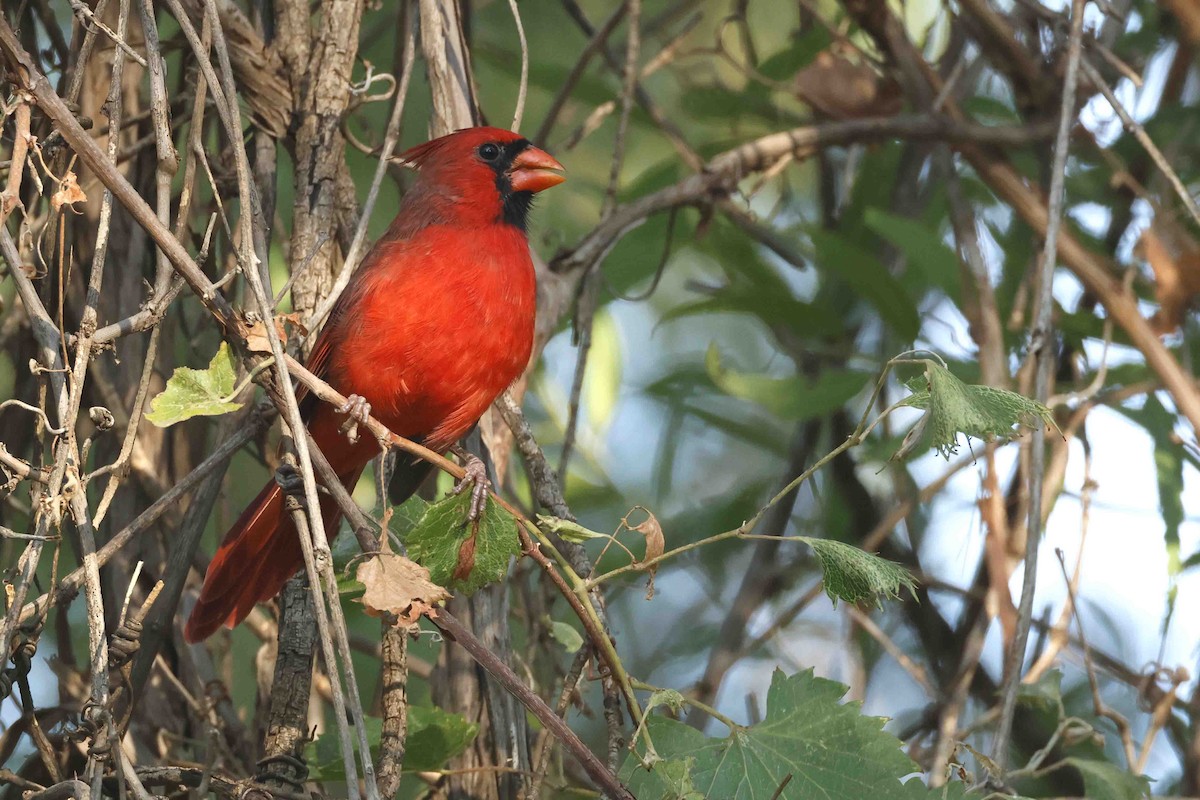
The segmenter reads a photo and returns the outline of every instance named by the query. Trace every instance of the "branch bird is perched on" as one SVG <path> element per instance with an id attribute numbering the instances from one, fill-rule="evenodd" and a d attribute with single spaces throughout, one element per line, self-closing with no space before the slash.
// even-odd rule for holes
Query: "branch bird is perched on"
<path id="1" fill-rule="evenodd" d="M 352 442 L 341 431 L 344 413 L 361 420 L 372 414 L 394 432 L 443 453 L 471 429 L 495 398 L 523 372 L 531 353 L 536 307 L 536 284 L 525 231 L 533 194 L 563 182 L 562 164 L 512 131 L 482 127 L 462 130 L 411 149 L 401 157 L 418 168 L 418 177 L 403 199 L 395 220 L 369 253 L 332 310 L 308 360 L 308 368 L 351 400 L 338 410 L 311 396 L 302 396 L 300 409 L 312 436 L 345 486 L 352 489 L 368 462 L 380 451 L 372 437 Z M 226 534 L 208 569 L 199 600 L 186 624 L 185 635 L 190 643 L 206 639 L 223 624 L 231 627 L 242 621 L 256 603 L 273 597 L 303 562 L 294 526 L 283 512 L 283 490 L 274 482 L 267 485 Z M 431 467 L 426 462 L 401 462 L 393 482 L 393 501 L 413 493 Z M 320 507 L 326 529 L 334 529 L 341 515 L 332 498 L 324 497 Z"/>

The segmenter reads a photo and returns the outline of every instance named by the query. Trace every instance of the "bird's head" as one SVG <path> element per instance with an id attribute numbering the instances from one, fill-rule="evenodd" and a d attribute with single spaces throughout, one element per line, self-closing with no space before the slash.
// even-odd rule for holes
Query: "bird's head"
<path id="1" fill-rule="evenodd" d="M 563 166 L 554 158 L 519 135 L 507 130 L 488 127 L 477 127 L 458 131 L 408 150 L 399 158 L 420 170 L 415 188 L 418 201 L 449 202 L 458 223 L 489 224 L 499 222 L 525 229 L 527 216 L 534 194 L 564 181 Z"/>

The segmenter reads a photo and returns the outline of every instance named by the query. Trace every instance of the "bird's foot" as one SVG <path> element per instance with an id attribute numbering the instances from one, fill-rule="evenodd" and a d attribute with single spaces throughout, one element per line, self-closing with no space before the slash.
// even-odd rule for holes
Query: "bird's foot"
<path id="1" fill-rule="evenodd" d="M 459 495 L 470 486 L 471 500 L 466 521 L 471 524 L 475 524 L 479 522 L 486 504 L 488 492 L 492 489 L 492 484 L 487 474 L 487 468 L 483 461 L 476 456 L 467 452 L 456 450 L 455 454 L 463 460 L 465 475 L 456 484 L 452 491 L 453 495 Z"/>
<path id="2" fill-rule="evenodd" d="M 355 394 L 350 394 L 345 403 L 336 409 L 337 413 L 347 415 L 347 419 L 341 427 L 341 431 L 345 434 L 352 444 L 356 443 L 359 437 L 358 426 L 361 424 L 365 425 L 370 415 L 371 405 L 362 396 Z"/>

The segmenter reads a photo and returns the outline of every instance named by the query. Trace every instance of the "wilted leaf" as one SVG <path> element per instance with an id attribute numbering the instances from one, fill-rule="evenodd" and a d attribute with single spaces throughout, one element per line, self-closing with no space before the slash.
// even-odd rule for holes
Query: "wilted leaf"
<path id="1" fill-rule="evenodd" d="M 74 203 L 87 201 L 87 196 L 79 185 L 76 174 L 69 169 L 59 183 L 59 189 L 51 196 L 51 204 L 54 211 L 59 212 L 64 205 L 70 206 L 74 210 Z"/>
<path id="2" fill-rule="evenodd" d="M 276 315 L 273 319 L 273 324 L 277 339 L 282 343 L 286 344 L 288 340 L 288 329 L 293 328 L 300 337 L 307 335 L 308 331 L 302 320 L 303 316 L 299 311 L 285 314 Z M 247 334 L 247 347 L 251 352 L 272 353 L 271 342 L 267 334 L 267 326 L 260 320 L 250 325 Z"/>
<path id="3" fill-rule="evenodd" d="M 1057 429 L 1050 410 L 1042 404 L 1016 393 L 987 386 L 966 384 L 941 365 L 931 360 L 924 360 L 926 389 L 915 392 L 903 401 L 903 405 L 926 410 L 926 415 L 918 424 L 923 426 L 929 437 L 930 445 L 947 458 L 958 451 L 960 433 L 985 441 L 1006 440 L 1018 435 L 1020 427 L 1034 428 L 1039 421 Z M 908 441 L 903 451 L 908 452 Z"/>
<path id="4" fill-rule="evenodd" d="M 360 601 L 368 615 L 378 617 L 389 615 L 396 618 L 398 625 L 411 626 L 439 603 L 450 598 L 450 593 L 429 579 L 429 570 L 405 557 L 391 552 L 387 536 L 381 538 L 381 551 L 364 559 L 357 567 L 355 579 L 366 588 Z"/>
<path id="5" fill-rule="evenodd" d="M 834 540 L 809 537 L 797 537 L 813 548 L 822 569 L 824 588 L 832 601 L 842 600 L 852 603 L 869 602 L 879 605 L 881 598 L 897 598 L 902 589 L 914 590 L 915 582 L 907 568 L 848 544 Z"/>
<path id="6" fill-rule="evenodd" d="M 210 416 L 222 415 L 240 409 L 244 404 L 231 400 L 236 374 L 233 356 L 226 342 L 222 343 L 205 371 L 182 367 L 175 370 L 163 391 L 151 400 L 150 410 L 144 417 L 159 427 L 167 427 L 185 419 L 201 415 Z"/>
<path id="7" fill-rule="evenodd" d="M 833 120 L 892 116 L 899 113 L 902 107 L 902 93 L 894 80 L 877 74 L 868 64 L 854 62 L 831 47 L 817 55 L 811 63 L 796 74 L 794 87 L 797 97 Z"/>
<path id="8" fill-rule="evenodd" d="M 665 550 L 665 538 L 660 524 L 655 516 L 647 509 L 638 505 L 621 521 L 629 530 L 641 533 L 645 539 L 646 544 L 645 557 L 641 563 L 648 574 L 646 600 L 652 599 L 654 594 L 654 580 L 658 567 L 658 563 L 649 563 L 662 556 Z M 647 515 L 647 519 L 635 526 L 629 525 L 628 517 L 638 510 L 642 511 Z"/>
<path id="9" fill-rule="evenodd" d="M 1184 234 L 1168 234 L 1162 226 L 1155 225 L 1146 230 L 1139 241 L 1138 253 L 1147 260 L 1155 275 L 1155 294 L 1160 309 L 1151 317 L 1150 322 L 1155 331 L 1162 336 L 1178 330 L 1187 309 L 1200 291 L 1200 247 Z"/>
<path id="10" fill-rule="evenodd" d="M 511 558 L 520 552 L 515 519 L 489 499 L 477 525 L 466 524 L 471 492 L 463 492 L 429 505 L 420 521 L 404 535 L 405 544 L 412 559 L 427 568 L 434 583 L 468 594 L 505 576 Z"/>

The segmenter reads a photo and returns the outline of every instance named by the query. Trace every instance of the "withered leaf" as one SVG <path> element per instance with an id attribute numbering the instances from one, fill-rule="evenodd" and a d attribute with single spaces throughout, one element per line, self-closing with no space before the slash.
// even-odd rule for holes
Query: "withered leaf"
<path id="1" fill-rule="evenodd" d="M 665 551 L 665 537 L 660 524 L 653 513 L 641 506 L 637 506 L 621 521 L 631 530 L 642 534 L 646 542 L 645 557 L 641 563 L 648 576 L 646 599 L 651 600 L 654 595 L 654 580 L 658 566 L 657 562 L 649 563 L 662 556 Z M 628 524 L 628 517 L 639 510 L 647 514 L 647 519 L 635 526 Z"/>
<path id="2" fill-rule="evenodd" d="M 387 537 L 383 536 L 381 551 L 363 560 L 357 567 L 356 578 L 366 589 L 359 602 L 363 604 L 368 615 L 378 617 L 389 615 L 396 618 L 398 625 L 411 626 L 440 603 L 452 596 L 446 589 L 432 582 L 427 569 L 405 557 L 391 552 Z"/>
<path id="3" fill-rule="evenodd" d="M 59 189 L 51 196 L 51 203 L 55 212 L 59 212 L 63 205 L 69 205 L 74 210 L 74 203 L 88 200 L 87 196 L 79 185 L 76 174 L 69 169 L 59 183 Z"/>
<path id="4" fill-rule="evenodd" d="M 799 98 L 816 110 L 834 119 L 849 119 L 893 116 L 901 112 L 902 96 L 894 80 L 880 76 L 866 63 L 858 63 L 831 49 L 826 49 L 817 55 L 813 62 L 799 71 L 794 80 L 794 91 Z"/>

